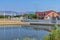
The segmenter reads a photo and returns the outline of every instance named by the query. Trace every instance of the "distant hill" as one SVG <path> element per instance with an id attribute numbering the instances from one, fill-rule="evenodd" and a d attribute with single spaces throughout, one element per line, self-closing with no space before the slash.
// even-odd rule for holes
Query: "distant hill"
<path id="1" fill-rule="evenodd" d="M 0 15 L 19 15 L 19 12 L 9 11 L 0 11 Z"/>
<path id="2" fill-rule="evenodd" d="M 35 14 L 35 12 L 31 11 L 29 12 L 25 12 L 25 14 Z"/>
<path id="3" fill-rule="evenodd" d="M 17 15 L 28 14 L 35 14 L 35 12 L 21 12 L 9 11 L 0 11 L 0 15 Z"/>

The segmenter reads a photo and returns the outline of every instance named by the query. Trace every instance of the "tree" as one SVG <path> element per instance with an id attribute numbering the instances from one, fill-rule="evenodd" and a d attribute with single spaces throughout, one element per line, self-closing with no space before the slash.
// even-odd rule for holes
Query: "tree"
<path id="1" fill-rule="evenodd" d="M 58 25 L 56 24 L 55 23 L 54 28 L 51 33 L 47 36 L 46 36 L 44 40 L 60 40 L 60 31 L 58 29 Z"/>
<path id="2" fill-rule="evenodd" d="M 35 14 L 29 14 L 28 17 L 30 19 L 36 19 L 37 17 L 37 15 Z"/>

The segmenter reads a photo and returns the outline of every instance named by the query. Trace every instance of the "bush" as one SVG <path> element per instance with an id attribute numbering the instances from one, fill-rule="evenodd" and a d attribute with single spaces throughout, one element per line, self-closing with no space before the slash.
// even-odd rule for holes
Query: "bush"
<path id="1" fill-rule="evenodd" d="M 55 23 L 54 28 L 50 34 L 43 39 L 45 40 L 60 40 L 60 31 L 58 29 L 58 25 L 56 24 Z"/>

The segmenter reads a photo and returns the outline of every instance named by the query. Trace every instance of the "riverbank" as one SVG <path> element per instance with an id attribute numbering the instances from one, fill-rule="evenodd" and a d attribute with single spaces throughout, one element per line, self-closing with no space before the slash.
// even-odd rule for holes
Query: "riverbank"
<path id="1" fill-rule="evenodd" d="M 19 20 L 14 20 L 4 19 L 0 19 L 0 25 L 27 25 L 25 24 L 29 25 L 29 23 L 27 22 L 22 22 Z"/>

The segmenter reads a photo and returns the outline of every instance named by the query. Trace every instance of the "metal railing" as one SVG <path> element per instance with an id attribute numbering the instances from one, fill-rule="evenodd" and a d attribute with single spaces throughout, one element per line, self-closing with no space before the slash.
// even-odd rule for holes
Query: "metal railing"
<path id="1" fill-rule="evenodd" d="M 55 23 L 60 24 L 60 20 L 33 20 L 29 19 L 27 20 L 23 20 L 23 22 L 33 22 L 44 23 Z"/>

